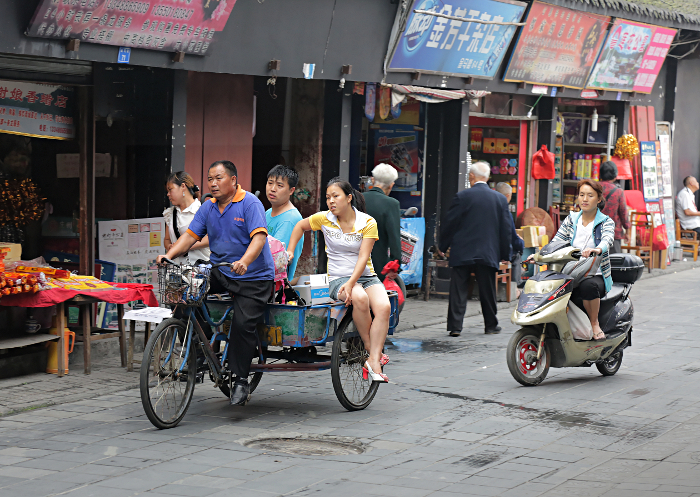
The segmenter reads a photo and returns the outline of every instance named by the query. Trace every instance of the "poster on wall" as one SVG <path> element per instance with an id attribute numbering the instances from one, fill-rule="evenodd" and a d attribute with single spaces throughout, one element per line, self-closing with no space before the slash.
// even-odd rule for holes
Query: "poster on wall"
<path id="1" fill-rule="evenodd" d="M 632 91 L 650 94 L 677 30 L 630 21 L 617 19 L 609 32 L 600 54 L 585 88 L 621 91 Z"/>
<path id="2" fill-rule="evenodd" d="M 399 172 L 393 191 L 414 191 L 419 190 L 418 179 L 422 166 L 419 150 L 419 139 L 421 130 L 409 125 L 382 125 L 372 124 L 371 128 L 374 136 L 374 166 L 384 162 L 391 165 Z"/>
<path id="3" fill-rule="evenodd" d="M 149 1 L 91 0 L 73 1 L 41 0 L 25 33 L 27 36 L 54 39 L 78 39 L 83 42 L 174 52 L 184 52 L 197 55 L 205 55 L 215 39 L 215 35 L 225 27 L 236 0 L 167 0 Z"/>
<path id="4" fill-rule="evenodd" d="M 670 149 L 670 135 L 659 135 L 659 139 L 658 141 L 661 160 L 661 170 L 662 182 L 660 190 L 661 190 L 661 196 L 666 197 L 673 197 L 674 194 L 672 184 L 672 175 Z"/>
<path id="5" fill-rule="evenodd" d="M 75 98 L 73 88 L 60 86 L 35 83 L 4 81 L 0 80 L 0 132 L 25 136 L 66 140 L 75 138 L 74 115 L 74 108 Z"/>
<path id="6" fill-rule="evenodd" d="M 669 240 L 669 247 L 675 246 L 675 227 L 674 210 L 673 197 L 664 197 L 661 202 L 663 207 L 663 210 L 667 218 L 665 221 L 668 240 Z"/>
<path id="7" fill-rule="evenodd" d="M 602 45 L 605 32 L 610 22 L 610 17 L 582 12 L 535 1 L 531 7 L 512 54 L 504 76 L 505 81 L 558 86 L 579 89 L 583 88 Z"/>
<path id="8" fill-rule="evenodd" d="M 420 288 L 423 276 L 423 251 L 425 236 L 425 218 L 420 217 L 418 218 L 401 218 L 400 224 L 402 233 L 402 253 L 404 250 L 404 244 L 407 242 L 412 245 L 412 251 L 410 259 L 408 263 L 402 263 L 400 276 L 406 285 L 416 284 Z"/>
<path id="9" fill-rule="evenodd" d="M 399 20 L 398 38 L 393 40 L 392 55 L 387 67 L 387 71 L 414 72 L 467 76 L 489 79 L 494 78 L 518 26 L 466 22 L 424 13 L 417 13 L 416 10 L 469 19 L 504 22 L 519 22 L 525 11 L 526 3 L 513 0 L 411 0 L 406 11 L 408 16 L 403 26 L 404 19 Z"/>
<path id="10" fill-rule="evenodd" d="M 643 191 L 644 197 L 647 202 L 653 201 L 657 201 L 659 197 L 657 169 L 657 164 L 656 147 L 655 142 L 648 141 L 640 143 L 642 169 Z"/>
<path id="11" fill-rule="evenodd" d="M 100 259 L 115 263 L 117 266 L 114 281 L 120 283 L 141 283 L 153 285 L 157 294 L 158 284 L 156 258 L 159 254 L 165 254 L 163 243 L 166 228 L 164 218 L 152 218 L 106 221 L 99 221 L 98 226 L 98 243 Z M 117 324 L 116 311 L 116 306 L 110 304 L 100 309 L 104 328 L 116 328 Z"/>

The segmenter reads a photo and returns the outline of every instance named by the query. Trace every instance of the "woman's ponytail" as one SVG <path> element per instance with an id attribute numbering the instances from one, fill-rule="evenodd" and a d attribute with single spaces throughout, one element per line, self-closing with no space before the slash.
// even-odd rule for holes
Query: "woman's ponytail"
<path id="1" fill-rule="evenodd" d="M 177 186 L 185 185 L 190 193 L 194 198 L 199 200 L 201 199 L 201 195 L 199 187 L 195 183 L 191 176 L 187 173 L 183 171 L 178 171 L 180 172 L 170 174 L 166 181 L 166 188 L 169 183 L 173 184 Z"/>
<path id="2" fill-rule="evenodd" d="M 353 188 L 352 195 L 352 204 L 357 210 L 361 212 L 366 213 L 366 204 L 364 196 L 361 192 Z"/>

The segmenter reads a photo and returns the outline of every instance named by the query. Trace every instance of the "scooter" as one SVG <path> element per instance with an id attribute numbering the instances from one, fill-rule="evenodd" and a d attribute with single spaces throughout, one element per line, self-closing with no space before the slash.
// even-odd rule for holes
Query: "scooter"
<path id="1" fill-rule="evenodd" d="M 562 241 L 553 241 L 532 257 L 535 264 L 548 266 L 547 270 L 537 273 L 527 281 L 510 321 L 522 327 L 512 335 L 507 348 L 507 365 L 514 379 L 525 386 L 536 386 L 544 380 L 550 368 L 579 367 L 589 367 L 594 364 L 603 376 L 612 376 L 619 370 L 623 357 L 623 350 L 631 346 L 632 325 L 634 309 L 629 296 L 632 286 L 642 275 L 645 266 L 639 257 L 631 254 L 610 254 L 613 284 L 610 291 L 600 300 L 599 323 L 607 338 L 598 340 L 579 340 L 574 338 L 567 314 L 570 299 L 574 284 L 574 277 L 563 273 L 565 265 L 582 257 L 579 250 Z"/>

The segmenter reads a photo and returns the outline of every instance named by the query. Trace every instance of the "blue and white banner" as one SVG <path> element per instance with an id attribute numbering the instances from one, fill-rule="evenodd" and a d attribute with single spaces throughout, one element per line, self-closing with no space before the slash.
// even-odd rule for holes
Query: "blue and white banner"
<path id="1" fill-rule="evenodd" d="M 418 72 L 467 76 L 489 79 L 494 78 L 518 26 L 510 25 L 487 24 L 455 20 L 428 14 L 417 14 L 414 10 L 422 10 L 462 18 L 496 22 L 521 22 L 527 3 L 511 0 L 412 0 L 404 30 L 398 35 L 387 70 L 399 72 Z"/>
<path id="2" fill-rule="evenodd" d="M 412 242 L 414 242 L 413 250 L 408 264 L 401 264 L 401 271 L 400 276 L 406 285 L 417 284 L 420 289 L 422 283 L 423 271 L 423 251 L 425 236 L 425 218 L 401 218 L 400 223 L 401 231 L 409 234 Z M 404 252 L 404 238 L 402 235 L 402 252 Z"/>

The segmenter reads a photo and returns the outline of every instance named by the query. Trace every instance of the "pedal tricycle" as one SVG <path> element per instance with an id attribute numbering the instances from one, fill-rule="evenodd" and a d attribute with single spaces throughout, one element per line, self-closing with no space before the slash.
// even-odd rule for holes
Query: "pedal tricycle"
<path id="1" fill-rule="evenodd" d="M 140 374 L 140 388 L 143 407 L 150 421 L 159 429 L 173 428 L 182 420 L 192 400 L 195 384 L 203 382 L 206 372 L 215 386 L 228 398 L 233 378 L 227 367 L 227 350 L 233 309 L 229 296 L 208 295 L 211 270 L 228 264 L 202 265 L 180 265 L 167 261 L 158 268 L 160 303 L 174 308 L 174 317 L 163 320 L 150 337 L 145 347 Z M 330 370 L 335 393 L 342 406 L 350 411 L 365 409 L 371 402 L 378 391 L 378 383 L 363 378 L 363 365 L 368 356 L 352 318 L 352 306 L 348 307 L 342 302 L 313 305 L 296 305 L 295 301 L 282 304 L 268 302 L 263 321 L 257 326 L 258 350 L 248 378 L 251 394 L 260 383 L 263 373 Z M 396 292 L 387 292 L 391 303 L 390 336 L 398 324 L 398 296 Z M 208 339 L 197 317 L 212 326 L 212 336 Z M 331 353 L 322 353 L 317 349 L 332 343 Z M 206 363 L 197 365 L 197 350 Z M 215 322 L 211 315 L 217 313 L 220 318 Z"/>

